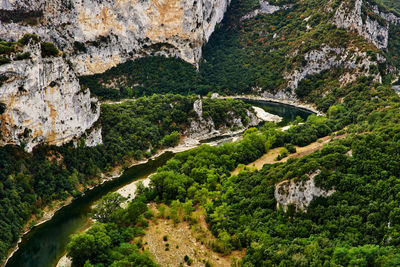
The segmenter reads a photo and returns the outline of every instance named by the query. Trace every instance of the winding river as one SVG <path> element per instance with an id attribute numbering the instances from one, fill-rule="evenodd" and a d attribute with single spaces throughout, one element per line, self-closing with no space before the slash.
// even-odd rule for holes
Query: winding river
<path id="1" fill-rule="evenodd" d="M 19 248 L 9 260 L 5 267 L 46 267 L 55 266 L 58 260 L 65 252 L 66 245 L 70 235 L 86 229 L 90 222 L 89 215 L 91 207 L 95 202 L 108 193 L 115 191 L 124 186 L 131 183 L 136 180 L 143 179 L 153 173 L 169 159 L 174 155 L 172 152 L 166 152 L 155 159 L 142 164 L 136 165 L 128 169 L 118 178 L 107 182 L 89 191 L 83 196 L 74 200 L 70 205 L 64 207 L 55 213 L 52 219 L 40 225 L 33 228 L 30 232 L 23 236 L 22 241 L 19 245 Z M 274 103 L 256 100 L 246 100 L 245 102 L 262 108 L 268 112 L 283 117 L 284 121 L 280 124 L 286 124 L 299 116 L 306 119 L 312 112 L 284 104 Z"/>

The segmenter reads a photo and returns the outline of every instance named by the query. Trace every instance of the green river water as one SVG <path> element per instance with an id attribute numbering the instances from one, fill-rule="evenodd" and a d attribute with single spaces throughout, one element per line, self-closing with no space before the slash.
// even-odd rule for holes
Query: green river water
<path id="1" fill-rule="evenodd" d="M 34 228 L 22 238 L 19 248 L 9 260 L 5 267 L 50 267 L 55 265 L 59 259 L 65 252 L 65 248 L 71 234 L 81 231 L 87 227 L 89 223 L 89 215 L 91 207 L 94 203 L 109 192 L 115 191 L 125 185 L 137 180 L 145 178 L 154 172 L 174 155 L 170 152 L 167 152 L 157 158 L 146 163 L 134 166 L 126 170 L 122 176 L 116 179 L 107 182 L 89 191 L 83 196 L 74 200 L 71 204 L 57 211 L 52 219 Z M 298 116 L 305 119 L 312 113 L 308 111 L 291 106 L 283 104 L 260 101 L 244 101 L 248 103 L 262 108 L 268 112 L 283 117 L 282 125 L 294 120 Z"/>

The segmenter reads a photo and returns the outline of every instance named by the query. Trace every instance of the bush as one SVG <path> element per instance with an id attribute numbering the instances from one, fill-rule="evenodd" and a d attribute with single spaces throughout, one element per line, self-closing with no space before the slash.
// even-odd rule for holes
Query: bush
<path id="1" fill-rule="evenodd" d="M 28 52 L 21 54 L 17 54 L 16 56 L 16 60 L 20 60 L 29 59 L 31 58 L 31 54 Z"/>
<path id="2" fill-rule="evenodd" d="M 18 44 L 22 46 L 24 46 L 28 44 L 30 40 L 32 40 L 39 43 L 40 39 L 36 34 L 25 34 L 22 38 L 18 40 Z"/>
<path id="3" fill-rule="evenodd" d="M 285 147 L 290 154 L 296 153 L 296 148 L 291 144 L 285 144 Z"/>
<path id="4" fill-rule="evenodd" d="M 11 61 L 9 58 L 5 57 L 0 57 L 0 65 L 2 65 L 10 63 Z"/>
<path id="5" fill-rule="evenodd" d="M 0 43 L 0 54 L 5 54 L 7 55 L 15 51 L 15 47 L 11 44 L 5 43 Z"/>
<path id="6" fill-rule="evenodd" d="M 172 147 L 176 146 L 179 142 L 180 138 L 180 134 L 176 131 L 175 131 L 170 134 L 165 136 L 164 137 L 161 142 L 162 145 L 166 147 Z"/>
<path id="7" fill-rule="evenodd" d="M 59 51 L 56 46 L 52 43 L 48 42 L 43 42 L 41 45 L 42 57 L 48 57 L 57 56 L 59 55 Z"/>
<path id="8" fill-rule="evenodd" d="M 284 158 L 288 156 L 289 154 L 289 152 L 287 148 L 285 147 L 280 150 L 280 154 L 274 159 L 277 161 L 279 161 Z M 295 149 L 294 146 L 293 148 Z"/>

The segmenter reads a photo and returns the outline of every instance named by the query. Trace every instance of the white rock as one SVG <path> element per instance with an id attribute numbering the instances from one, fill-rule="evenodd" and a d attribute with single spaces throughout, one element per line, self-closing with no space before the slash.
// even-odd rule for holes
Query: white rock
<path id="1" fill-rule="evenodd" d="M 273 122 L 278 123 L 282 121 L 282 119 L 281 117 L 267 112 L 263 109 L 255 106 L 253 106 L 253 108 L 256 113 L 256 115 L 260 120 L 265 121 L 269 121 Z"/>
<path id="2" fill-rule="evenodd" d="M 43 11 L 43 16 L 39 25 L 27 25 L 12 23 L 0 23 L 0 39 L 15 40 L 21 37 L 26 33 L 36 33 L 45 40 L 54 42 L 62 50 L 67 53 L 78 75 L 100 73 L 129 59 L 154 54 L 179 57 L 191 63 L 197 63 L 201 57 L 201 47 L 207 42 L 215 27 L 222 19 L 230 0 L 184 0 L 180 1 L 170 0 L 125 0 L 121 1 L 109 0 L 98 1 L 94 0 L 22 0 L 18 1 L 10 0 L 2 0 L 0 4 L 0 9 L 17 10 L 22 12 L 37 11 Z M 84 43 L 87 52 L 74 51 L 74 42 Z"/>
<path id="3" fill-rule="evenodd" d="M 100 109 L 97 99 L 91 98 L 89 90 L 82 90 L 75 74 L 64 59 L 60 57 L 42 58 L 39 44 L 31 44 L 26 47 L 24 52 L 31 52 L 31 59 L 16 61 L 0 66 L 0 76 L 6 78 L 0 89 L 0 103 L 6 107 L 5 112 L 0 115 L 1 130 L 0 145 L 11 144 L 24 145 L 27 151 L 31 151 L 34 146 L 41 143 L 45 143 L 53 145 L 60 145 L 84 134 L 86 130 L 90 129 L 99 117 Z M 90 143 L 94 146 L 98 138 L 94 138 Z"/>
<path id="4" fill-rule="evenodd" d="M 377 48 L 382 49 L 387 48 L 388 44 L 389 34 L 389 23 L 384 23 L 387 25 L 382 25 L 376 20 L 367 15 L 364 21 L 362 15 L 363 0 L 356 0 L 353 7 L 352 1 L 343 1 L 339 7 L 336 11 L 333 21 L 338 27 L 347 29 L 351 31 L 356 31 L 360 35 L 372 42 Z"/>
<path id="5" fill-rule="evenodd" d="M 292 92 L 284 94 L 289 98 L 295 98 L 294 90 L 298 87 L 299 82 L 308 76 L 321 73 L 322 71 L 340 67 L 353 70 L 352 75 L 343 76 L 340 81 L 344 84 L 354 81 L 357 77 L 365 75 L 371 75 L 369 72 L 372 65 L 377 66 L 377 63 L 386 60 L 378 54 L 377 57 L 378 62 L 372 61 L 368 56 L 366 52 L 360 52 L 357 47 L 351 51 L 345 48 L 337 48 L 324 45 L 317 50 L 313 50 L 304 55 L 306 65 L 292 71 L 284 74 L 285 79 L 288 81 L 288 87 L 292 89 Z M 374 75 L 374 80 L 381 83 L 381 77 L 379 73 Z"/>
<path id="6" fill-rule="evenodd" d="M 333 194 L 335 191 L 334 189 L 327 191 L 315 186 L 314 177 L 320 173 L 319 169 L 309 176 L 309 180 L 295 183 L 294 181 L 290 180 L 291 181 L 286 180 L 281 182 L 275 186 L 275 198 L 277 202 L 277 207 L 282 206 L 285 212 L 287 210 L 287 206 L 291 204 L 295 206 L 296 210 L 305 210 L 309 205 L 314 198 L 322 196 L 327 197 Z"/>
<path id="7" fill-rule="evenodd" d="M 259 2 L 260 6 L 260 8 L 250 12 L 242 17 L 241 20 L 241 21 L 253 18 L 260 14 L 272 14 L 280 10 L 289 9 L 293 7 L 293 5 L 292 4 L 288 5 L 278 6 L 269 4 L 269 2 L 260 0 Z"/>
<path id="8" fill-rule="evenodd" d="M 9 40 L 17 40 L 27 33 L 36 33 L 42 40 L 52 42 L 65 53 L 65 58 L 40 58 L 40 47 L 31 47 L 32 60 L 17 61 L 0 67 L 0 75 L 8 78 L 0 88 L 0 105 L 7 108 L 1 116 L 1 128 L 0 145 L 10 144 L 25 145 L 25 149 L 30 152 L 36 144 L 45 143 L 59 145 L 84 135 L 87 145 L 91 146 L 101 143 L 101 131 L 98 127 L 93 131 L 86 133 L 98 119 L 100 110 L 97 100 L 90 98 L 90 93 L 81 89 L 76 75 L 100 73 L 127 60 L 152 54 L 179 57 L 195 65 L 200 59 L 202 45 L 206 43 L 217 25 L 222 19 L 230 0 L 184 0 L 180 1 L 170 0 L 104 0 L 100 1 L 94 0 L 1 0 L 0 9 L 28 13 L 34 11 L 42 11 L 43 15 L 37 25 L 0 22 L 0 39 Z M 84 48 L 80 51 L 76 48 L 78 43 Z"/>
<path id="9" fill-rule="evenodd" d="M 228 111 L 228 115 L 232 118 L 228 121 L 231 125 L 230 127 L 224 127 L 217 129 L 214 123 L 211 118 L 204 118 L 203 115 L 202 105 L 202 101 L 203 100 L 199 99 L 194 102 L 193 107 L 194 111 L 198 114 L 198 118 L 191 120 L 190 127 L 185 130 L 184 135 L 190 140 L 203 140 L 223 135 L 226 135 L 234 133 L 230 128 L 235 128 L 243 130 L 248 127 L 257 126 L 261 121 L 256 114 L 247 110 L 245 111 L 247 116 L 250 120 L 247 126 L 245 127 L 240 117 L 234 115 L 233 111 Z"/>

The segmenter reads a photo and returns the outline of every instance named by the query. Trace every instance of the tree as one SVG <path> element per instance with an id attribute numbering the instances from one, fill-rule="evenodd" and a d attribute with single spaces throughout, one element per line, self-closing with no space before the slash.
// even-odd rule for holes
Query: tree
<path id="1" fill-rule="evenodd" d="M 118 193 L 108 193 L 107 195 L 102 198 L 99 202 L 93 209 L 93 213 L 92 218 L 101 222 L 109 222 L 111 218 L 113 213 L 117 211 L 119 209 L 121 209 L 120 204 L 127 199 L 123 197 Z"/>
<path id="2" fill-rule="evenodd" d="M 84 265 L 88 260 L 92 263 L 102 262 L 107 259 L 108 250 L 111 246 L 111 238 L 107 234 L 105 226 L 101 224 L 94 224 L 88 231 L 84 233 L 73 235 L 71 241 L 67 247 L 67 256 L 72 259 L 74 264 L 80 266 Z"/>

